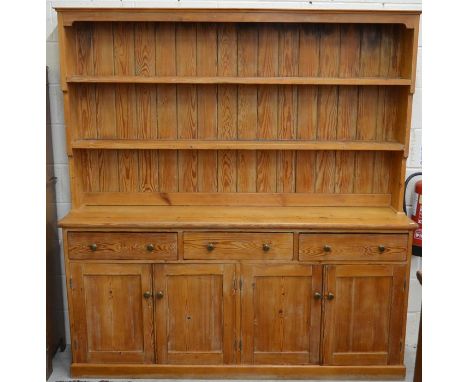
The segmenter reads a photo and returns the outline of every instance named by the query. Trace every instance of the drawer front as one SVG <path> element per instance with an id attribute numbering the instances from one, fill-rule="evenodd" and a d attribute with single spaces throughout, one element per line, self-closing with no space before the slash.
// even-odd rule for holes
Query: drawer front
<path id="1" fill-rule="evenodd" d="M 172 260 L 177 260 L 177 233 L 131 233 L 109 232 L 68 232 L 68 255 L 70 259 L 84 259 L 88 260 L 97 259 L 120 259 L 125 260 L 129 259 Z"/>
<path id="2" fill-rule="evenodd" d="M 293 256 L 293 233 L 232 233 L 210 232 L 186 232 L 184 235 L 184 259 L 222 259 L 249 260 L 253 259 L 276 260 L 280 259 L 285 260 L 291 260 Z"/>
<path id="3" fill-rule="evenodd" d="M 299 260 L 305 261 L 326 260 L 361 260 L 392 261 L 405 260 L 407 252 L 408 238 L 407 234 L 301 234 L 299 240 Z"/>

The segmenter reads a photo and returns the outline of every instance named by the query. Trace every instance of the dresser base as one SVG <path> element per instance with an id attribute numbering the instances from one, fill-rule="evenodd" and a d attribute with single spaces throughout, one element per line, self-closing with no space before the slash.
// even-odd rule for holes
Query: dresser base
<path id="1" fill-rule="evenodd" d="M 155 378 L 182 378 L 205 379 L 243 379 L 247 378 L 260 379 L 310 379 L 314 378 L 327 379 L 341 379 L 345 380 L 356 379 L 404 379 L 406 371 L 405 365 L 383 366 L 335 366 L 299 365 L 295 366 L 285 365 L 265 365 L 261 366 L 237 365 L 160 365 L 148 364 L 144 365 L 124 364 L 94 364 L 72 363 L 71 368 L 71 377 L 78 377 Z"/>

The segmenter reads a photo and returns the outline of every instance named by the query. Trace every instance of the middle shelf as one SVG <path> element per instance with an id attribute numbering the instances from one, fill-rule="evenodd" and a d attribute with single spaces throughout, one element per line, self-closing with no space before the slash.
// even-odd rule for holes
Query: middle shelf
<path id="1" fill-rule="evenodd" d="M 263 140 L 259 141 L 237 140 L 141 140 L 131 139 L 127 140 L 101 139 L 85 139 L 72 141 L 72 148 L 77 149 L 137 149 L 146 150 L 150 149 L 171 150 L 276 150 L 329 150 L 352 151 L 404 151 L 404 144 L 394 142 L 356 141 L 285 141 L 269 141 Z"/>
<path id="2" fill-rule="evenodd" d="M 354 85 L 389 86 L 408 86 L 412 83 L 411 79 L 399 78 L 371 77 L 356 77 L 352 78 L 344 77 L 322 77 L 288 76 L 262 77 L 258 76 L 254 77 L 226 76 L 134 76 L 112 75 L 106 76 L 72 75 L 67 78 L 67 83 L 76 84 L 94 83 L 95 84 L 223 84 L 256 85 Z"/>

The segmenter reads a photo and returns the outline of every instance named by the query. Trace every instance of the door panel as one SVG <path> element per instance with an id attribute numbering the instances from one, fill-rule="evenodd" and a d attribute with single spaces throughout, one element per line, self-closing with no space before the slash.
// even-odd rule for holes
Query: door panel
<path id="1" fill-rule="evenodd" d="M 156 332 L 157 342 L 157 362 L 173 364 L 212 364 L 235 363 L 235 355 L 234 342 L 236 338 L 235 311 L 236 294 L 235 285 L 235 264 L 192 264 L 188 265 L 180 264 L 154 265 L 154 277 L 157 296 L 158 292 L 162 292 L 162 297 L 157 299 L 155 306 Z"/>
<path id="2" fill-rule="evenodd" d="M 122 264 L 89 264 L 71 263 L 71 270 L 73 286 L 71 290 L 74 320 L 77 330 L 75 353 L 76 362 L 108 362 L 131 363 L 150 363 L 154 361 L 153 324 L 152 314 L 153 308 L 151 298 L 145 299 L 144 292 L 152 293 L 151 269 L 149 265 Z"/>
<path id="3" fill-rule="evenodd" d="M 404 265 L 339 265 L 326 267 L 324 296 L 333 293 L 334 299 L 330 300 L 325 297 L 324 314 L 324 364 L 333 365 L 374 365 L 397 364 L 401 362 L 399 342 L 402 336 L 403 322 L 404 284 L 406 268 Z"/>
<path id="4" fill-rule="evenodd" d="M 322 285 L 321 266 L 299 265 L 272 265 L 256 264 L 242 266 L 243 285 L 242 296 L 242 363 L 267 364 L 307 364 L 319 362 L 320 326 L 321 316 L 321 300 L 313 298 L 315 292 L 321 293 Z"/>

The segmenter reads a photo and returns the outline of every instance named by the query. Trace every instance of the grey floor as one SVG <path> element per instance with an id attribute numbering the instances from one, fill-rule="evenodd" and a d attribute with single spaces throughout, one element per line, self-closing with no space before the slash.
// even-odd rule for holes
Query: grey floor
<path id="1" fill-rule="evenodd" d="M 69 373 L 69 368 L 71 360 L 71 354 L 68 347 L 63 353 L 58 352 L 53 361 L 53 373 L 47 382 L 76 381 L 76 379 L 71 379 Z M 407 369 L 407 373 L 405 381 L 410 382 L 413 380 L 414 366 L 416 352 L 416 348 L 413 346 L 406 346 L 405 353 L 405 362 Z M 104 381 L 109 381 L 130 382 L 134 381 L 141 382 L 148 382 L 154 380 L 148 379 L 123 379 L 115 380 L 117 379 L 107 380 Z M 80 379 L 79 381 L 90 381 L 99 382 L 103 380 L 103 378 L 98 379 Z M 158 381 L 162 381 L 174 382 L 176 380 L 161 380 Z M 309 381 L 315 381 L 314 379 Z M 194 382 L 195 380 L 190 380 Z M 216 380 L 212 381 L 216 382 Z"/>

